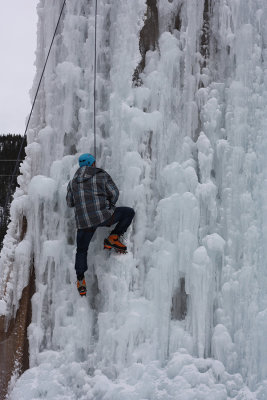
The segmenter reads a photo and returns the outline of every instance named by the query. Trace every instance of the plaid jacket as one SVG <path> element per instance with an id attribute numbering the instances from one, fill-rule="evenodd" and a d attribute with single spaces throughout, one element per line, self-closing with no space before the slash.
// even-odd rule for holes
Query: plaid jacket
<path id="1" fill-rule="evenodd" d="M 115 203 L 117 202 L 119 195 L 119 190 L 107 172 L 99 168 L 84 166 L 77 170 L 73 178 L 68 184 L 66 200 L 69 207 L 75 207 L 75 217 L 78 230 L 96 226 L 108 219 L 112 216 L 115 210 Z"/>

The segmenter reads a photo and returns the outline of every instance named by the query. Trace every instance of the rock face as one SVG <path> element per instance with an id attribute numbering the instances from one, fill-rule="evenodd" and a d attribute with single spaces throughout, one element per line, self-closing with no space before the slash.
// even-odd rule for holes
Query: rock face
<path id="1" fill-rule="evenodd" d="M 29 342 L 29 368 L 18 380 L 14 378 L 10 387 L 10 399 L 131 399 L 149 398 L 169 400 L 182 396 L 183 400 L 207 398 L 264 398 L 266 391 L 267 363 L 266 335 L 267 291 L 265 261 L 267 257 L 266 200 L 267 147 L 266 30 L 267 5 L 265 1 L 219 0 L 98 0 L 96 108 L 97 165 L 108 171 L 120 189 L 119 205 L 132 206 L 136 212 L 134 222 L 127 235 L 129 252 L 124 258 L 103 253 L 103 240 L 108 232 L 104 228 L 97 231 L 88 253 L 88 297 L 79 299 L 75 286 L 75 224 L 73 211 L 67 208 L 65 200 L 67 183 L 78 167 L 77 161 L 80 153 L 94 151 L 94 2 L 86 0 L 67 0 L 36 105 L 27 140 L 26 159 L 21 168 L 20 184 L 11 207 L 11 221 L 1 255 L 0 313 L 5 317 L 5 327 L 17 314 L 23 294 L 29 283 L 31 265 L 35 265 L 35 292 L 32 298 L 32 319 L 27 331 Z M 58 2 L 39 0 L 37 74 L 33 89 L 34 93 L 61 7 Z M 23 218 L 27 220 L 27 230 L 22 234 Z"/>
<path id="2" fill-rule="evenodd" d="M 29 346 L 27 334 L 27 329 L 31 321 L 32 314 L 31 299 L 35 289 L 35 279 L 34 270 L 32 270 L 28 285 L 23 290 L 21 298 L 19 302 L 19 307 L 14 318 L 10 319 L 1 316 L 0 321 L 0 355 L 1 353 L 0 362 L 0 399 L 4 398 L 7 393 L 8 384 L 12 378 L 13 381 L 22 373 L 29 368 Z"/>

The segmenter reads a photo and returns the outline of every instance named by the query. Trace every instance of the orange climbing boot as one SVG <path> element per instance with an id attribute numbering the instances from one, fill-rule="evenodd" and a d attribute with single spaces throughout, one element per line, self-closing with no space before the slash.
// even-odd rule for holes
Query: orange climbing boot
<path id="1" fill-rule="evenodd" d="M 77 280 L 77 288 L 80 295 L 81 296 L 85 296 L 87 292 L 86 286 L 86 282 L 84 277 L 81 281 Z"/>
<path id="2" fill-rule="evenodd" d="M 108 238 L 104 240 L 104 249 L 111 250 L 112 248 L 115 249 L 116 252 L 125 254 L 126 252 L 127 254 L 127 248 L 124 244 L 120 242 L 119 237 L 119 235 L 115 234 L 110 234 Z"/>

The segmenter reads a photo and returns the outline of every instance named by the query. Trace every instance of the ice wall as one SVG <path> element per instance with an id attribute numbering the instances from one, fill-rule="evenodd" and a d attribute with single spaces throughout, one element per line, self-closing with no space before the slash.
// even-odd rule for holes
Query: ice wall
<path id="1" fill-rule="evenodd" d="M 267 4 L 265 0 L 250 1 L 240 0 L 147 0 L 98 0 L 97 58 L 97 164 L 107 170 L 120 188 L 119 205 L 133 206 L 137 215 L 128 234 L 129 253 L 125 256 L 107 255 L 103 252 L 102 243 L 107 231 L 100 229 L 91 245 L 88 258 L 90 269 L 86 275 L 90 293 L 86 299 L 79 298 L 75 286 L 74 260 L 75 252 L 75 224 L 72 211 L 65 204 L 66 184 L 76 171 L 78 155 L 85 151 L 93 152 L 94 1 L 72 0 L 67 2 L 40 93 L 28 137 L 27 157 L 21 168 L 20 187 L 12 204 L 12 219 L 1 256 L 0 312 L 8 318 L 15 314 L 22 291 L 28 282 L 30 266 L 34 264 L 36 277 L 36 292 L 32 299 L 33 315 L 28 332 L 30 347 L 30 367 L 17 382 L 13 379 L 10 386 L 10 399 L 181 399 L 263 399 L 267 390 L 265 383 L 267 370 L 265 340 L 267 333 L 266 310 L 267 293 L 265 265 L 267 232 L 265 223 L 266 163 L 266 28 Z M 60 7 L 58 2 L 39 0 L 37 75 L 33 88 L 33 94 L 52 37 Z M 20 236 L 23 215 L 27 220 L 27 233 Z"/>

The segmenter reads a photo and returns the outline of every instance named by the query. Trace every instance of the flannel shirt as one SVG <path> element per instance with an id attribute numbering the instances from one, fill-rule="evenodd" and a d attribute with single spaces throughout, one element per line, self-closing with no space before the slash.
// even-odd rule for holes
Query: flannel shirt
<path id="1" fill-rule="evenodd" d="M 77 170 L 73 178 L 68 184 L 66 200 L 69 207 L 75 207 L 75 217 L 78 230 L 97 226 L 112 216 L 115 210 L 115 203 L 117 202 L 119 195 L 119 190 L 107 172 L 99 168 L 84 166 Z"/>

